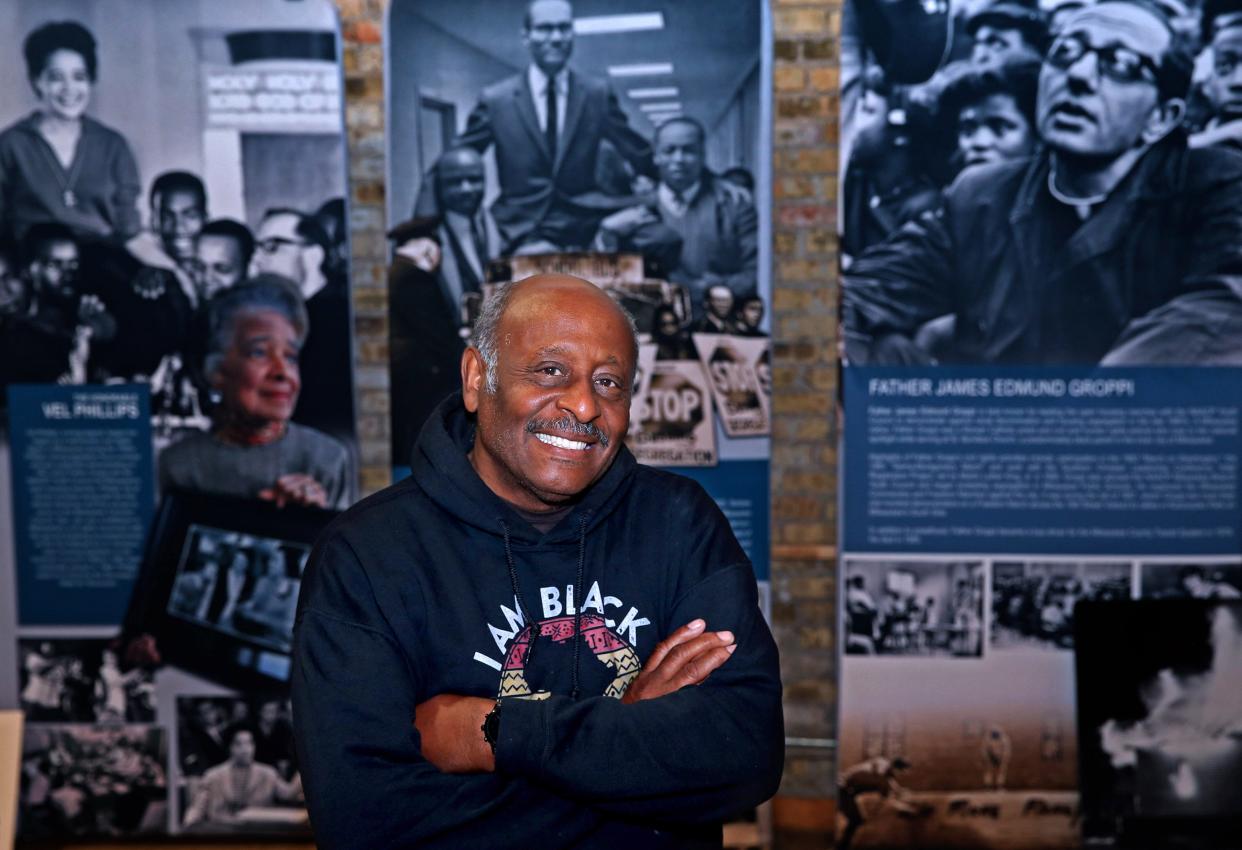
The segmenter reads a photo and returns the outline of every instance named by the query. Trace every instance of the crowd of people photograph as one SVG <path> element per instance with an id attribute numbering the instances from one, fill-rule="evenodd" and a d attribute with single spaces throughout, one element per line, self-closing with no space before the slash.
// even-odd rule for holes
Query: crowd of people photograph
<path id="1" fill-rule="evenodd" d="M 976 657 L 982 653 L 983 597 L 983 566 L 979 563 L 906 563 L 853 561 L 849 565 L 845 595 L 845 653 L 852 655 L 874 655 Z"/>
<path id="2" fill-rule="evenodd" d="M 992 613 L 990 646 L 1000 649 L 1072 649 L 1074 644 L 1074 609 L 1080 600 L 1122 600 L 1131 598 L 1131 566 L 1128 562 L 1110 563 L 998 563 L 993 564 L 992 581 Z"/>
<path id="3" fill-rule="evenodd" d="M 1242 38 L 1242 5 L 1234 0 L 1207 0 L 1201 8 L 1175 0 L 1150 2 L 993 0 L 985 2 L 888 6 L 858 1 L 846 5 L 842 56 L 844 177 L 842 243 L 844 351 L 854 365 L 989 364 L 1221 365 L 1242 363 L 1242 287 L 1237 273 L 1242 255 L 1242 85 L 1237 74 Z M 945 50 L 942 55 L 912 41 L 918 36 Z"/>
<path id="4" fill-rule="evenodd" d="M 44 840 L 74 836 L 119 837 L 164 831 L 167 812 L 167 785 L 165 767 L 167 740 L 163 730 L 150 726 L 94 727 L 77 725 L 28 727 L 24 737 L 21 776 L 21 834 L 25 839 Z"/>

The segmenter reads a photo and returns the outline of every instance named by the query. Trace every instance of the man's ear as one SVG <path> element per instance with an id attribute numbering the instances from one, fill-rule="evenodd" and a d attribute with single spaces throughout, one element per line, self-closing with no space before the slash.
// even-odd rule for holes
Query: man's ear
<path id="1" fill-rule="evenodd" d="M 1175 129 L 1182 121 L 1186 113 L 1186 104 L 1184 100 L 1177 98 L 1170 98 L 1155 105 L 1150 112 L 1141 136 L 1144 143 L 1150 145 L 1157 143 Z"/>
<path id="2" fill-rule="evenodd" d="M 469 346 L 462 355 L 461 367 L 462 389 L 464 406 L 468 412 L 474 413 L 478 410 L 480 396 L 484 391 L 486 372 L 485 364 L 477 349 Z"/>

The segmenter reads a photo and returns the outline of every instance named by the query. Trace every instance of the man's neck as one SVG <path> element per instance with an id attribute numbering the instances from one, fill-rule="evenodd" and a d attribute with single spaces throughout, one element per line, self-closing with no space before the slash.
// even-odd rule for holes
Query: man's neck
<path id="1" fill-rule="evenodd" d="M 540 88 L 548 82 L 554 80 L 559 82 L 563 77 L 568 69 L 564 66 L 554 72 L 550 72 L 542 68 L 536 64 L 532 63 L 529 67 L 532 81 L 536 82 L 540 84 Z M 536 93 L 539 93 L 537 89 Z"/>
<path id="2" fill-rule="evenodd" d="M 1106 197 L 1120 184 L 1146 152 L 1150 149 L 1149 144 L 1126 151 L 1112 160 L 1106 162 L 1096 159 L 1080 157 L 1056 151 L 1052 152 L 1052 166 L 1056 190 L 1067 198 L 1089 200 Z"/>

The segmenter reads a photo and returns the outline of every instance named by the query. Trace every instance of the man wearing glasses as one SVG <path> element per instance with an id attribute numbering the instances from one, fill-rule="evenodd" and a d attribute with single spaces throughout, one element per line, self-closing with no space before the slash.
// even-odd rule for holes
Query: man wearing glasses
<path id="1" fill-rule="evenodd" d="M 350 327 L 350 307 L 347 280 L 329 274 L 330 241 L 328 235 L 311 215 L 288 208 L 275 208 L 266 212 L 256 232 L 254 252 L 250 262 L 250 275 L 277 274 L 296 284 L 305 300 L 310 328 L 299 357 L 303 385 L 293 420 L 345 439 L 352 439 L 353 417 Z"/>
<path id="2" fill-rule="evenodd" d="M 1140 1 L 1108 0 L 1069 17 L 1043 60 L 1036 104 L 1037 129 L 1045 146 L 1031 159 L 969 168 L 946 193 L 943 213 L 913 223 L 857 259 L 846 276 L 843 310 L 848 358 L 859 365 L 932 363 L 913 337 L 931 319 L 953 316 L 953 329 L 944 362 L 1023 364 L 1242 363 L 1242 302 L 1233 292 L 1242 268 L 1242 157 L 1221 149 L 1188 150 L 1181 125 L 1192 62 L 1159 9 Z"/>

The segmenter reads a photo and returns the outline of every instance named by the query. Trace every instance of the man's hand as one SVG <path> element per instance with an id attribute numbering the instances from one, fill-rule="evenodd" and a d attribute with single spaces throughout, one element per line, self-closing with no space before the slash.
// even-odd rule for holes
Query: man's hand
<path id="1" fill-rule="evenodd" d="M 640 673 L 629 686 L 620 702 L 628 704 L 660 697 L 679 690 L 684 687 L 701 684 L 715 670 L 725 663 L 735 650 L 734 636 L 728 631 L 704 632 L 706 624 L 702 619 L 696 619 L 676 631 L 656 646 Z"/>
<path id="2" fill-rule="evenodd" d="M 309 475 L 301 473 L 291 473 L 279 477 L 273 486 L 258 492 L 259 498 L 274 502 L 279 509 L 288 504 L 323 508 L 327 508 L 327 493 L 323 486 Z"/>
<path id="3" fill-rule="evenodd" d="M 1224 143 L 1229 144 L 1242 144 L 1242 119 L 1234 119 L 1227 122 L 1188 136 L 1188 146 L 1192 148 L 1199 148 L 1212 146 Z"/>
<path id="4" fill-rule="evenodd" d="M 414 724 L 421 736 L 421 755 L 441 771 L 447 773 L 464 773 L 495 772 L 495 760 L 492 750 L 483 737 L 482 728 L 484 720 L 495 704 L 494 700 L 449 694 L 440 694 L 417 705 Z"/>
<path id="5" fill-rule="evenodd" d="M 604 230 L 623 238 L 630 236 L 641 227 L 659 222 L 660 220 L 657 214 L 647 206 L 639 205 L 621 210 L 606 217 L 601 223 L 600 227 Z"/>
<path id="6" fill-rule="evenodd" d="M 432 239 L 425 237 L 418 237 L 404 243 L 396 249 L 396 254 L 409 260 L 418 268 L 428 273 L 435 272 L 439 267 L 442 255 L 439 243 Z"/>

